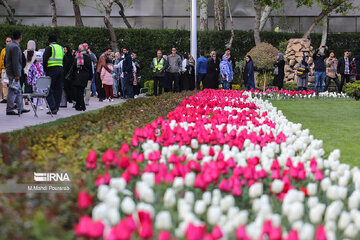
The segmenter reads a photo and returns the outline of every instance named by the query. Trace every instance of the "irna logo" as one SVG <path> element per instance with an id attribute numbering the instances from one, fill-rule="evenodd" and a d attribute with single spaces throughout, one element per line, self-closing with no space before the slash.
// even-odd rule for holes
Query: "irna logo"
<path id="1" fill-rule="evenodd" d="M 55 182 L 62 181 L 60 182 L 68 181 L 69 183 L 70 179 L 67 173 L 38 173 L 34 172 L 34 181 L 41 182 Z"/>

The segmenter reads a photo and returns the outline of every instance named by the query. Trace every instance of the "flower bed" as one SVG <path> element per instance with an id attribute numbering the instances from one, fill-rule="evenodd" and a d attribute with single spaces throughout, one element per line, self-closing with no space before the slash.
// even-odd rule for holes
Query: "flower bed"
<path id="1" fill-rule="evenodd" d="M 259 97 L 269 99 L 284 99 L 305 98 L 322 98 L 326 99 L 331 98 L 340 99 L 349 98 L 349 96 L 345 93 L 327 92 L 320 92 L 318 96 L 317 94 L 316 96 L 315 91 L 311 90 L 307 91 L 303 90 L 298 91 L 286 90 L 280 89 L 282 90 L 274 89 L 267 89 L 265 92 L 257 90 L 252 91 L 253 98 L 254 97 Z"/>
<path id="2" fill-rule="evenodd" d="M 118 151 L 109 149 L 103 153 L 101 161 L 97 159 L 95 150 L 90 152 L 86 161 L 86 168 L 96 176 L 78 195 L 78 206 L 84 213 L 75 226 L 75 232 L 78 237 L 113 239 L 210 239 L 336 239 L 344 238 L 356 239 L 360 229 L 360 176 L 358 167 L 351 169 L 348 165 L 339 163 L 340 152 L 336 149 L 327 159 L 323 159 L 322 141 L 313 139 L 308 129 L 302 130 L 301 125 L 290 122 L 269 103 L 242 91 L 224 91 L 206 90 L 183 100 L 175 110 L 167 115 L 167 120 L 160 118 L 143 128 L 136 130 L 129 144 L 124 143 Z"/>

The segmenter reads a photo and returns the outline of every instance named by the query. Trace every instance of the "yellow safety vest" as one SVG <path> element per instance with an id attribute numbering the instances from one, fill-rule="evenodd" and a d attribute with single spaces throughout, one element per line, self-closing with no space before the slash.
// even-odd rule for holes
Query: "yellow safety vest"
<path id="1" fill-rule="evenodd" d="M 50 46 L 52 50 L 52 54 L 48 61 L 48 67 L 53 67 L 58 66 L 63 67 L 64 50 L 63 47 L 58 44 L 54 43 L 55 44 L 51 44 Z"/>
<path id="2" fill-rule="evenodd" d="M 156 69 L 152 71 L 155 72 L 157 71 L 155 70 L 159 70 L 159 71 L 163 69 L 164 65 L 164 60 L 162 57 L 159 63 L 158 62 L 157 58 L 155 58 L 153 59 L 154 63 L 154 68 Z"/>

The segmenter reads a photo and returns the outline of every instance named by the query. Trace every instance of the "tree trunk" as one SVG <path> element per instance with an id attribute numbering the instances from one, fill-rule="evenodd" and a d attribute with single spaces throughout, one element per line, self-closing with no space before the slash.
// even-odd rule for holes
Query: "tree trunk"
<path id="1" fill-rule="evenodd" d="M 223 30 L 225 29 L 224 4 L 224 0 L 214 0 L 214 4 L 215 20 L 215 30 Z"/>
<path id="2" fill-rule="evenodd" d="M 115 0 L 115 3 L 120 7 L 119 14 L 122 18 L 125 24 L 129 29 L 133 27 L 131 25 L 128 21 L 126 16 L 124 12 L 124 7 L 122 3 L 118 0 Z"/>
<path id="3" fill-rule="evenodd" d="M 11 24 L 16 24 L 17 21 L 16 21 L 14 17 L 15 9 L 10 5 L 9 4 L 7 0 L 0 0 L 0 5 L 3 5 L 6 10 L 8 14 L 8 16 L 6 18 L 10 25 Z"/>
<path id="4" fill-rule="evenodd" d="M 322 33 L 321 46 L 326 46 L 328 31 L 328 16 L 325 16 L 323 20 Z"/>
<path id="5" fill-rule="evenodd" d="M 264 81 L 263 92 L 265 92 L 266 88 L 267 78 L 267 74 L 265 70 L 264 72 Z"/>
<path id="6" fill-rule="evenodd" d="M 226 0 L 227 7 L 229 11 L 230 20 L 231 26 L 231 37 L 229 42 L 226 46 L 226 48 L 231 48 L 232 46 L 233 41 L 235 37 L 234 28 L 234 24 L 232 15 L 231 8 L 229 1 L 230 0 Z"/>
<path id="7" fill-rule="evenodd" d="M 260 28 L 261 10 L 261 5 L 259 1 L 260 0 L 253 0 L 255 12 L 256 13 L 254 23 L 254 36 L 255 44 L 257 45 L 261 43 L 260 32 Z"/>
<path id="8" fill-rule="evenodd" d="M 75 26 L 79 27 L 80 26 L 84 26 L 83 22 L 82 21 L 81 13 L 79 4 L 78 4 L 77 0 L 72 0 L 74 13 L 75 17 Z"/>
<path id="9" fill-rule="evenodd" d="M 268 19 L 273 9 L 272 7 L 267 5 L 262 13 L 260 21 L 260 25 L 259 30 L 262 31 L 263 31 L 263 30 Z"/>
<path id="10" fill-rule="evenodd" d="M 56 7 L 55 0 L 50 0 L 51 9 L 52 13 L 52 27 L 57 27 L 57 18 Z"/>
<path id="11" fill-rule="evenodd" d="M 205 31 L 203 30 L 208 30 L 208 0 L 202 0 L 200 3 L 200 30 Z"/>
<path id="12" fill-rule="evenodd" d="M 117 52 L 119 48 L 118 47 L 117 39 L 113 26 L 110 21 L 110 17 L 112 9 L 112 6 L 114 2 L 114 0 L 108 0 L 106 5 L 105 7 L 105 11 L 104 22 L 109 32 L 111 40 L 111 46 L 113 51 L 116 52 Z"/>
<path id="13" fill-rule="evenodd" d="M 329 5 L 327 9 L 322 10 L 318 17 L 315 18 L 313 23 L 310 26 L 303 36 L 303 38 L 305 38 L 309 39 L 310 37 L 310 35 L 313 30 L 321 20 L 338 7 L 341 3 L 336 3 L 338 4 Z"/>

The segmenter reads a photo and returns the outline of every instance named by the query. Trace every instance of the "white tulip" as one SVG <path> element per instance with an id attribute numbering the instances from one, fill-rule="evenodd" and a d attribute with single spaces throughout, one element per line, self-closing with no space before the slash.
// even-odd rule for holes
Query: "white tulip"
<path id="1" fill-rule="evenodd" d="M 263 184 L 260 182 L 256 183 L 255 183 L 250 187 L 249 191 L 249 195 L 251 198 L 255 198 L 261 196 L 263 192 Z"/>
<path id="2" fill-rule="evenodd" d="M 337 218 L 341 212 L 343 207 L 343 203 L 342 202 L 338 200 L 333 202 L 327 207 L 325 215 L 325 221 L 336 221 Z"/>
<path id="3" fill-rule="evenodd" d="M 324 212 L 326 208 L 325 204 L 318 203 L 315 207 L 314 207 L 310 209 L 310 220 L 313 224 L 317 224 L 321 222 L 323 217 Z"/>
<path id="4" fill-rule="evenodd" d="M 104 201 L 107 194 L 110 189 L 109 186 L 105 185 L 100 185 L 98 188 L 97 197 L 99 200 Z"/>
<path id="5" fill-rule="evenodd" d="M 227 218 L 230 220 L 234 219 L 239 212 L 239 208 L 237 207 L 232 207 L 230 208 L 229 209 L 227 214 Z"/>
<path id="6" fill-rule="evenodd" d="M 181 238 L 181 239 L 185 237 L 185 232 L 187 228 L 188 224 L 189 223 L 182 222 L 181 221 L 178 227 L 178 228 L 175 229 L 175 235 L 177 238 Z"/>
<path id="7" fill-rule="evenodd" d="M 129 197 L 125 197 L 122 202 L 121 205 L 122 212 L 126 214 L 131 214 L 135 212 L 136 205 L 134 201 Z"/>
<path id="8" fill-rule="evenodd" d="M 288 218 L 290 222 L 294 222 L 302 218 L 304 211 L 304 206 L 303 204 L 299 202 L 294 202 L 296 203 L 291 204 L 291 207 L 289 213 Z"/>
<path id="9" fill-rule="evenodd" d="M 174 206 L 175 206 L 176 202 L 176 198 L 174 189 L 170 188 L 168 188 L 165 193 L 164 195 L 163 202 L 164 200 L 164 205 L 166 208 L 170 208 Z"/>
<path id="10" fill-rule="evenodd" d="M 233 220 L 232 220 L 234 225 L 232 225 L 236 228 L 241 225 L 246 225 L 246 224 L 248 220 L 248 215 L 249 215 L 248 211 L 244 210 L 243 210 L 239 212 Z"/>
<path id="11" fill-rule="evenodd" d="M 179 191 L 183 189 L 184 185 L 184 179 L 181 177 L 175 177 L 174 180 L 173 184 L 173 188 L 177 191 Z"/>
<path id="12" fill-rule="evenodd" d="M 186 202 L 190 205 L 193 205 L 194 203 L 194 201 L 195 197 L 193 192 L 188 191 L 186 192 L 185 193 L 184 198 Z"/>
<path id="13" fill-rule="evenodd" d="M 196 175 L 194 172 L 190 172 L 186 174 L 185 179 L 185 186 L 188 187 L 193 187 L 195 181 Z"/>
<path id="14" fill-rule="evenodd" d="M 225 196 L 222 200 L 221 198 L 220 205 L 221 209 L 223 212 L 227 212 L 229 209 L 230 208 L 234 206 L 235 204 L 235 200 L 233 196 L 232 195 L 229 195 Z"/>
<path id="15" fill-rule="evenodd" d="M 111 178 L 110 182 L 110 186 L 111 188 L 115 188 L 118 192 L 122 192 L 126 187 L 127 184 L 124 178 Z"/>
<path id="16" fill-rule="evenodd" d="M 147 184 L 144 182 L 141 181 L 136 183 L 136 188 L 139 195 L 140 199 L 148 203 L 153 203 L 155 201 L 155 197 L 153 189 Z"/>
<path id="17" fill-rule="evenodd" d="M 307 203 L 309 208 L 311 208 L 315 206 L 319 201 L 317 197 L 309 197 Z"/>
<path id="18" fill-rule="evenodd" d="M 250 224 L 246 226 L 246 232 L 252 240 L 253 239 L 259 239 L 261 234 L 261 228 L 254 223 L 250 223 Z"/>
<path id="19" fill-rule="evenodd" d="M 207 222 L 211 225 L 215 225 L 220 221 L 221 215 L 221 210 L 219 206 L 211 206 L 208 208 L 207 215 Z"/>
<path id="20" fill-rule="evenodd" d="M 317 184 L 315 183 L 308 183 L 307 188 L 308 194 L 311 196 L 313 196 L 317 194 Z"/>
<path id="21" fill-rule="evenodd" d="M 115 225 L 120 221 L 120 214 L 118 209 L 116 208 L 108 208 L 107 211 L 107 218 L 110 224 L 114 226 Z"/>
<path id="22" fill-rule="evenodd" d="M 120 204 L 120 199 L 117 194 L 117 191 L 113 188 L 111 188 L 107 193 L 105 198 L 105 202 L 108 206 L 110 208 L 119 208 Z"/>
<path id="23" fill-rule="evenodd" d="M 211 204 L 215 206 L 216 204 L 216 206 L 220 205 L 221 195 L 216 195 L 214 194 L 212 198 L 212 200 Z"/>
<path id="24" fill-rule="evenodd" d="M 191 142 L 191 147 L 194 149 L 198 149 L 199 147 L 199 145 L 197 139 L 192 139 Z"/>
<path id="25" fill-rule="evenodd" d="M 344 230 L 345 230 L 345 228 L 349 225 L 351 221 L 351 217 L 350 213 L 349 213 L 345 211 L 343 211 L 340 216 L 338 224 L 339 229 Z"/>
<path id="26" fill-rule="evenodd" d="M 305 223 L 302 228 L 300 232 L 299 230 L 299 236 L 300 234 L 299 238 L 302 240 L 310 240 L 314 239 L 315 232 L 314 229 L 313 225 L 308 223 Z"/>
<path id="27" fill-rule="evenodd" d="M 205 213 L 206 209 L 206 205 L 207 205 L 205 201 L 203 200 L 198 200 L 195 202 L 194 211 L 197 215 L 201 215 Z"/>
<path id="28" fill-rule="evenodd" d="M 170 213 L 167 211 L 160 211 L 157 215 L 155 221 L 155 227 L 160 230 L 170 230 L 172 227 L 172 222 Z"/>
<path id="29" fill-rule="evenodd" d="M 324 178 L 321 182 L 321 188 L 323 191 L 327 191 L 328 188 L 331 184 L 331 180 L 328 178 Z"/>
<path id="30" fill-rule="evenodd" d="M 272 226 L 276 227 L 280 227 L 281 225 L 281 216 L 278 214 L 273 214 L 271 217 Z"/>
<path id="31" fill-rule="evenodd" d="M 346 237 L 353 238 L 355 238 L 357 236 L 358 232 L 358 230 L 354 224 L 349 224 L 346 228 L 344 233 Z"/>
<path id="32" fill-rule="evenodd" d="M 147 184 L 148 186 L 153 187 L 155 184 L 155 174 L 151 172 L 152 173 L 148 172 L 146 172 L 141 176 L 141 180 Z"/>
<path id="33" fill-rule="evenodd" d="M 107 206 L 105 203 L 101 203 L 97 205 L 93 208 L 92 213 L 92 219 L 95 221 L 97 221 L 105 219 L 106 217 L 108 207 Z"/>
<path id="34" fill-rule="evenodd" d="M 207 191 L 208 192 L 204 192 L 202 196 L 202 198 L 208 206 L 210 204 L 212 200 L 211 193 Z"/>
<path id="35" fill-rule="evenodd" d="M 272 182 L 271 187 L 271 191 L 277 194 L 282 192 L 284 186 L 284 182 L 278 179 L 276 179 Z"/>

